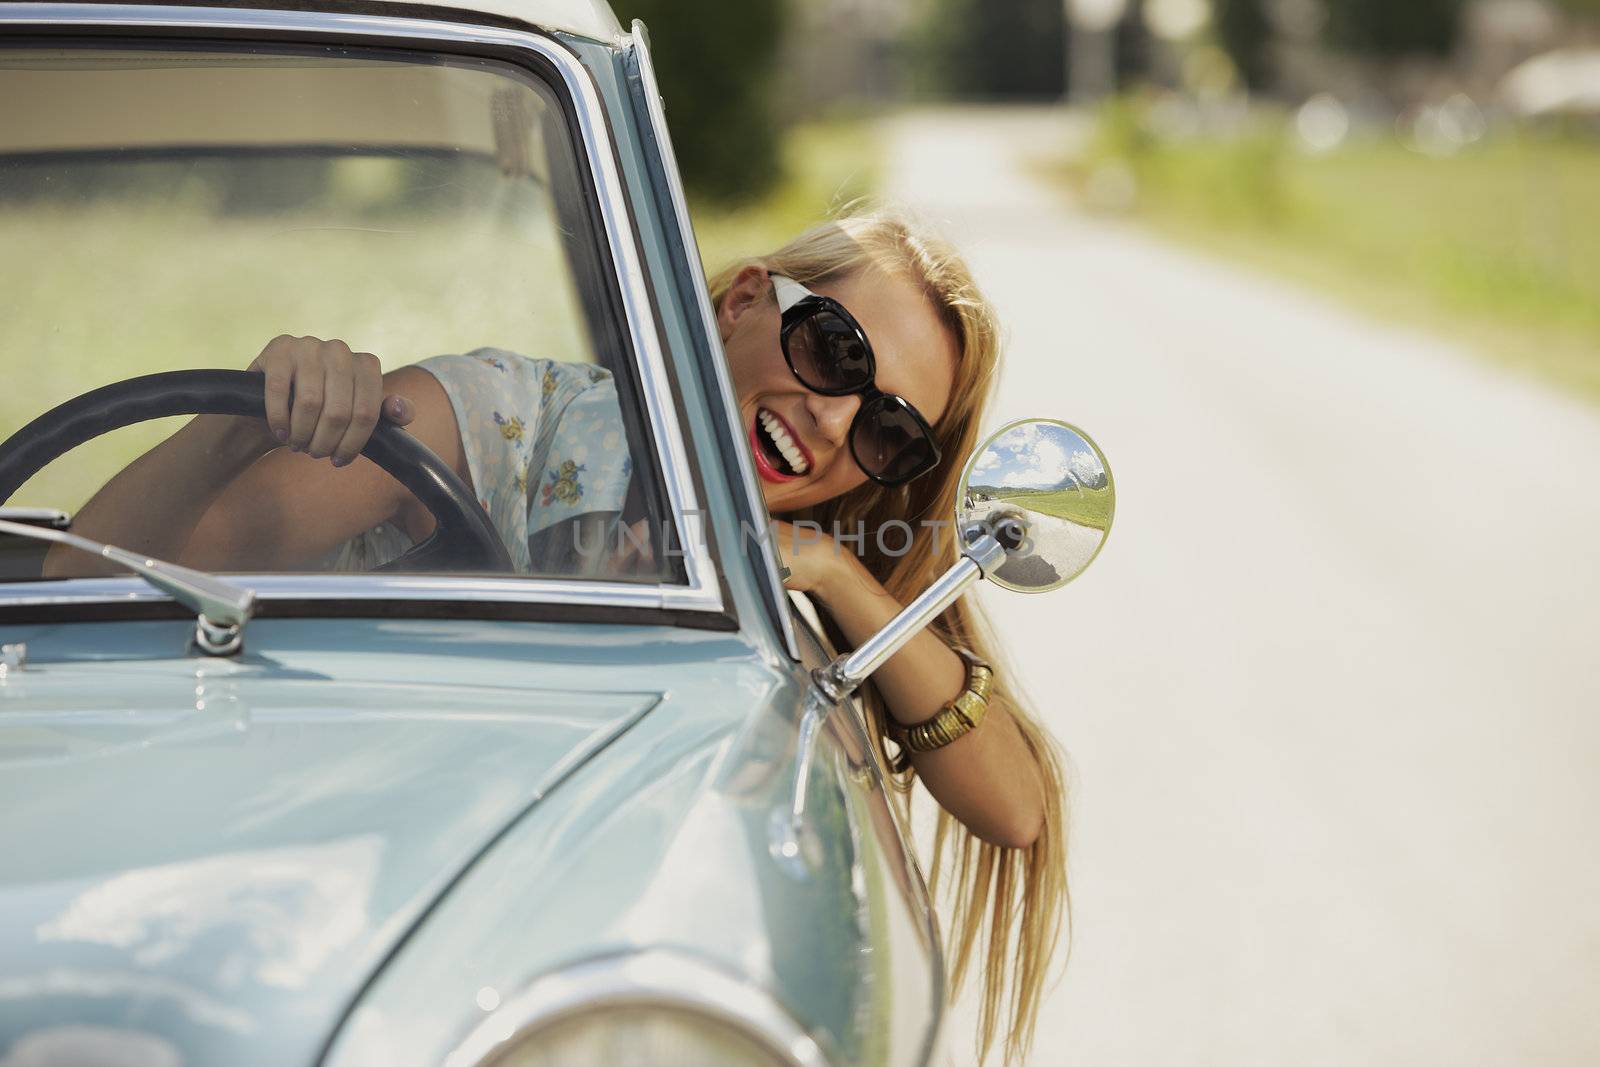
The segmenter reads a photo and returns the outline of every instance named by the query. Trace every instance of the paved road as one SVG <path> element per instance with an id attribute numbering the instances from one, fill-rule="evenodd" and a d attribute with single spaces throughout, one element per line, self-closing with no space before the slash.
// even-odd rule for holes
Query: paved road
<path id="1" fill-rule="evenodd" d="M 1004 562 L 995 573 L 996 577 L 1013 585 L 1035 588 L 1047 586 L 1060 581 L 1063 574 L 1082 567 L 1083 561 L 1092 559 L 1107 538 L 1104 530 L 1034 511 L 1029 518 L 1027 551 Z"/>
<path id="2" fill-rule="evenodd" d="M 1077 938 L 1068 974 L 1048 1002 L 1033 1065 L 1334 1067 L 1433 1064 L 1535 1067 L 1600 1063 L 1600 453 L 1600 412 L 1415 332 L 1364 320 L 1317 296 L 1162 244 L 1126 226 L 1080 218 L 1021 175 L 1018 154 L 1062 130 L 1046 112 L 910 115 L 892 126 L 892 191 L 943 225 L 969 253 L 1013 334 L 998 418 L 1051 415 L 1085 426 L 1107 451 L 1121 496 L 1111 542 L 1090 573 L 1063 591 L 1037 597 L 986 591 L 1022 673 L 1074 760 L 1073 883 Z M 957 1013 L 951 1061 L 961 1065 L 971 1017 Z"/>

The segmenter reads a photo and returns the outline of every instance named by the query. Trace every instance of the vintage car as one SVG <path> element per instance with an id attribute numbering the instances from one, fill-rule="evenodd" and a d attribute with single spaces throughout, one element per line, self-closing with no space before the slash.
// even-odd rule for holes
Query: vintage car
<path id="1" fill-rule="evenodd" d="M 0 1065 L 729 1065 L 913 1065 L 933 1056 L 946 999 L 938 935 L 925 886 L 851 690 L 981 574 L 1020 589 L 1055 588 L 1087 566 L 1109 530 L 1111 486 L 1095 446 L 1065 424 L 1037 422 L 1004 429 L 969 469 L 961 560 L 885 632 L 837 662 L 788 594 L 714 325 L 641 25 L 629 31 L 591 0 L 445 0 L 429 5 L 215 0 L 207 5 L 0 3 L 0 459 Z M 622 574 L 512 567 L 485 500 L 401 428 L 381 427 L 364 450 L 433 512 L 437 533 L 382 565 L 207 574 L 80 538 L 70 516 L 111 475 L 193 413 L 262 414 L 261 377 L 240 370 L 269 337 L 287 331 L 356 338 L 395 362 L 462 352 L 490 367 L 550 352 L 614 383 L 626 432 L 595 465 L 625 457 L 631 505 L 659 535 L 649 566 Z M 69 543 L 127 566 L 114 576 L 45 577 L 45 550 Z M 1038 480 L 1039 435 L 1071 463 L 1053 489 Z M 576 476 L 552 470 L 550 491 L 580 497 Z M 530 428 L 494 413 L 508 440 Z M 1031 481 L 1006 473 L 1022 455 Z"/>

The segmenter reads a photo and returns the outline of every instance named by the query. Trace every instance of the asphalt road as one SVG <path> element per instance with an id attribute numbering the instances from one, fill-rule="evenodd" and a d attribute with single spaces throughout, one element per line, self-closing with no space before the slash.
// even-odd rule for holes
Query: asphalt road
<path id="1" fill-rule="evenodd" d="M 1419 333 L 1367 320 L 1319 296 L 1164 244 L 1127 225 L 1084 218 L 1026 178 L 1020 156 L 1067 130 L 1048 111 L 912 114 L 891 125 L 891 192 L 943 227 L 967 252 L 1012 332 L 996 422 L 1026 415 L 1061 417 L 1090 431 L 1108 455 L 1120 495 L 1114 529 L 1100 560 L 1076 583 L 1043 597 L 984 590 L 1016 665 L 1071 757 L 1074 950 L 1064 980 L 1049 997 L 1032 1064 L 1136 1065 L 1590 1065 L 1600 1062 L 1600 563 L 1600 411 Z M 952 1064 L 968 1064 L 969 1009 L 951 1021 Z"/>
<path id="2" fill-rule="evenodd" d="M 1051 585 L 1061 580 L 1062 575 L 1080 567 L 1085 560 L 1090 560 L 1105 541 L 1105 534 L 1103 530 L 1033 511 L 1029 517 L 1028 542 L 1025 552 L 1007 560 L 996 570 L 995 576 L 1012 585 L 1035 588 Z"/>

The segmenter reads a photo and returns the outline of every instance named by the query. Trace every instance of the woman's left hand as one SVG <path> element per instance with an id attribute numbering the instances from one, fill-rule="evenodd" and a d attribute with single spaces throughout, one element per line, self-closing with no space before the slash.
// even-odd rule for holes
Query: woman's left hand
<path id="1" fill-rule="evenodd" d="M 780 562 L 789 572 L 784 579 L 785 588 L 803 592 L 823 598 L 842 581 L 850 578 L 850 559 L 845 548 L 825 532 L 811 528 L 801 528 L 782 520 L 772 520 L 772 530 Z"/>

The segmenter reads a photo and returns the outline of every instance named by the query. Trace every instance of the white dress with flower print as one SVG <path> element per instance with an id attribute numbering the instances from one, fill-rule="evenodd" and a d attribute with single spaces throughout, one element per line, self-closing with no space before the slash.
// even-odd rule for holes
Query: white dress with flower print
<path id="1" fill-rule="evenodd" d="M 622 511 L 633 469 L 612 374 L 596 365 L 530 358 L 492 347 L 465 354 L 433 357 L 416 364 L 436 378 L 452 402 L 474 490 L 499 531 L 518 573 L 583 574 L 595 569 L 575 554 L 575 536 L 566 532 L 581 515 L 613 520 Z M 393 523 L 386 522 L 339 547 L 326 561 L 331 570 L 369 570 L 401 555 L 414 542 Z"/>

